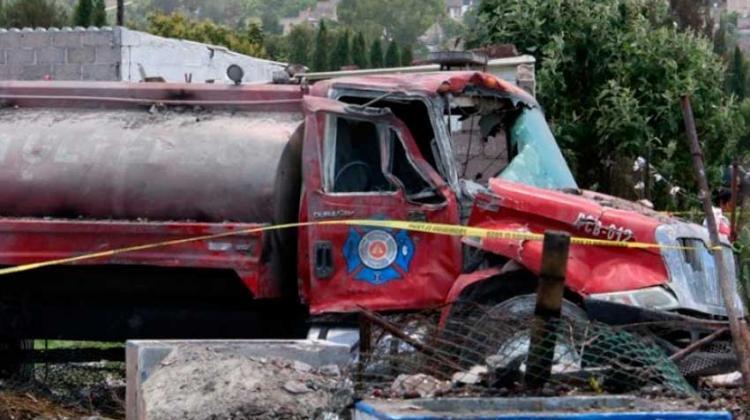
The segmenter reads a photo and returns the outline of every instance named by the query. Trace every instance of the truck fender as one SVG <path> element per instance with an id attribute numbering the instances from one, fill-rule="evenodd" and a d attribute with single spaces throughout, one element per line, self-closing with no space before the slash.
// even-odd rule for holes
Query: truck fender
<path id="1" fill-rule="evenodd" d="M 638 289 L 665 284 L 669 278 L 658 252 L 634 248 L 575 245 L 570 245 L 566 276 L 566 288 L 582 296 L 598 293 L 606 293 Z M 484 238 L 471 244 L 486 252 L 513 260 L 537 276 L 540 272 L 543 247 L 542 241 L 493 238 Z M 513 225 L 494 225 L 481 227 L 507 231 L 528 231 Z"/>
<path id="2" fill-rule="evenodd" d="M 464 296 L 476 286 L 484 282 L 490 282 L 498 288 L 502 288 L 507 285 L 513 280 L 519 279 L 527 284 L 523 291 L 534 290 L 536 283 L 529 272 L 520 264 L 514 260 L 510 260 L 503 265 L 475 271 L 470 273 L 460 275 L 454 283 L 447 296 L 446 300 L 447 304 L 441 309 L 440 326 L 444 326 L 452 309 L 453 303 L 468 297 Z M 491 300 L 495 297 L 493 293 L 488 292 L 480 292 L 483 298 Z M 496 296 L 500 301 L 502 296 Z"/>

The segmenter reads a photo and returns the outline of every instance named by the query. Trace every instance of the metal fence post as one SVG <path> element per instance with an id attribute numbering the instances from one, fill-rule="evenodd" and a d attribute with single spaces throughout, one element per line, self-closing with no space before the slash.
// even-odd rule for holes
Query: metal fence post
<path id="1" fill-rule="evenodd" d="M 542 388 L 550 377 L 556 343 L 557 332 L 561 311 L 570 241 L 570 236 L 567 232 L 547 231 L 544 237 L 543 250 L 535 313 L 530 334 L 530 341 L 524 382 L 527 387 L 534 389 Z"/>

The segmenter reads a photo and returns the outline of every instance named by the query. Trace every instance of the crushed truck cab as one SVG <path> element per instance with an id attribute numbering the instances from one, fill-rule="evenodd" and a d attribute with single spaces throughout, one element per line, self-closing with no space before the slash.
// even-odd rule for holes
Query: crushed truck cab
<path id="1" fill-rule="evenodd" d="M 109 338 L 181 336 L 292 336 L 301 334 L 308 321 L 368 309 L 378 311 L 418 310 L 463 300 L 493 303 L 534 292 L 541 259 L 540 241 L 438 235 L 408 230 L 318 223 L 351 219 L 395 220 L 469 226 L 530 234 L 562 229 L 577 237 L 682 246 L 662 249 L 572 245 L 567 275 L 567 298 L 581 306 L 607 313 L 625 308 L 706 319 L 725 317 L 705 229 L 628 201 L 579 189 L 536 100 L 521 88 L 488 74 L 468 71 L 338 78 L 306 86 L 283 85 L 237 86 L 157 83 L 131 84 L 110 83 L 0 82 L 0 266 L 15 266 L 96 253 L 96 257 L 0 276 L 0 336 L 8 338 Z M 70 323 L 92 323 L 108 330 L 104 333 Z M 265 225 L 300 224 L 284 230 L 264 230 Z M 179 239 L 218 234 L 219 238 L 190 242 Z M 725 258 L 734 271 L 731 249 L 726 242 Z M 140 245 L 178 240 L 163 247 L 144 247 Z M 108 254 L 107 249 L 131 248 L 128 252 Z"/>

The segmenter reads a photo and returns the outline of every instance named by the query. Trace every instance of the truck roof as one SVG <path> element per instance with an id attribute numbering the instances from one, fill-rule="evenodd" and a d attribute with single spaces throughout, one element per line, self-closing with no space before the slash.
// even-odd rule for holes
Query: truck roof
<path id="1" fill-rule="evenodd" d="M 471 85 L 497 91 L 517 98 L 529 104 L 536 104 L 536 100 L 530 94 L 514 84 L 488 73 L 473 71 L 447 71 L 443 72 L 417 73 L 413 74 L 388 74 L 345 77 L 327 80 L 316 83 L 312 89 L 312 94 L 316 96 L 324 96 L 333 85 L 346 86 L 382 91 L 393 91 L 416 92 L 427 95 L 435 95 L 443 93 L 461 94 L 467 86 Z"/>

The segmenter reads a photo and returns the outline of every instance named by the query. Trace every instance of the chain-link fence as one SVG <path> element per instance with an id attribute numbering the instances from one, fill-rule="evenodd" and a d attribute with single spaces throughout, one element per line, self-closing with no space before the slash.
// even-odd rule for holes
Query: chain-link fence
<path id="1" fill-rule="evenodd" d="M 621 328 L 590 322 L 574 308 L 563 307 L 563 318 L 544 321 L 529 314 L 528 310 L 516 311 L 518 305 L 504 305 L 489 307 L 468 303 L 454 303 L 445 322 L 440 322 L 441 308 L 397 317 L 383 317 L 370 313 L 363 317 L 363 345 L 355 377 L 360 392 L 366 396 L 399 397 L 541 395 L 578 395 L 608 393 L 680 397 L 694 395 L 694 391 L 661 347 L 649 337 Z"/>

